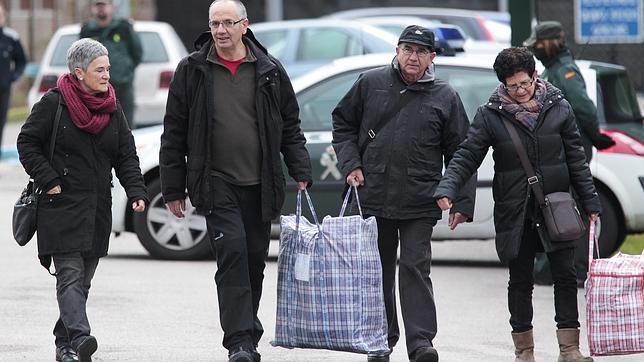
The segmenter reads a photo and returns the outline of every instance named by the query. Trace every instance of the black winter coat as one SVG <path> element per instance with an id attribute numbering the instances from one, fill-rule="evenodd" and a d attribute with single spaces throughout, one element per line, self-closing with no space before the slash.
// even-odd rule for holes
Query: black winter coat
<path id="1" fill-rule="evenodd" d="M 201 35 L 195 43 L 198 50 L 183 59 L 177 67 L 170 87 L 164 120 L 164 131 L 161 137 L 160 163 L 161 188 L 165 202 L 184 199 L 186 187 L 190 200 L 200 214 L 209 214 L 212 209 L 210 182 L 209 138 L 212 116 L 215 112 L 213 91 L 215 80 L 206 57 L 212 43 L 212 37 L 209 32 Z M 262 218 L 267 222 L 279 215 L 285 196 L 285 181 L 282 167 L 281 152 L 290 175 L 296 181 L 312 181 L 310 159 L 305 146 L 305 139 L 300 127 L 299 109 L 290 80 L 280 63 L 267 52 L 254 38 L 249 29 L 242 40 L 257 59 L 255 66 L 257 84 L 255 104 L 262 153 L 261 164 L 261 196 Z"/>
<path id="2" fill-rule="evenodd" d="M 130 202 L 141 199 L 149 203 L 133 138 L 119 104 L 108 125 L 96 136 L 78 129 L 71 120 L 66 104 L 56 89 L 45 94 L 33 108 L 18 136 L 17 144 L 20 160 L 26 171 L 44 191 L 39 200 L 38 211 L 38 250 L 40 256 L 80 251 L 84 257 L 101 257 L 107 255 L 111 224 L 111 199 L 112 167 L 126 192 Z M 60 96 L 62 103 L 62 111 L 57 131 L 52 164 L 49 160 L 49 143 Z M 59 194 L 49 195 L 45 192 L 59 184 L 63 191 Z"/>
<path id="3" fill-rule="evenodd" d="M 468 119 L 459 96 L 446 82 L 434 79 L 432 66 L 426 73 L 424 78 L 409 86 L 404 83 L 394 60 L 393 64 L 374 69 L 363 73 L 333 111 L 333 143 L 338 159 L 339 166 L 345 177 L 356 168 L 362 168 L 365 179 L 364 186 L 358 189 L 362 208 L 366 213 L 392 219 L 409 219 L 429 216 L 440 220 L 442 213 L 432 195 L 441 178 L 443 162 L 448 165 L 459 143 L 464 139 L 469 125 Z M 359 145 L 368 137 L 367 133 L 396 100 L 392 95 L 391 88 L 397 91 L 405 88 L 411 98 L 408 104 L 381 129 L 361 156 Z M 460 212 L 471 217 L 474 209 L 476 175 L 461 192 L 462 197 L 457 198 L 452 212 Z"/>
<path id="4" fill-rule="evenodd" d="M 493 192 L 494 202 L 494 220 L 496 232 L 496 247 L 499 258 L 504 262 L 515 259 L 518 255 L 527 213 L 528 200 L 531 190 L 516 150 L 501 117 L 506 117 L 513 122 L 525 147 L 530 160 L 540 181 L 545 194 L 560 191 L 566 192 L 572 187 L 578 194 L 586 213 L 597 213 L 601 211 L 599 200 L 586 159 L 572 109 L 559 89 L 546 82 L 547 94 L 535 129 L 531 131 L 521 123 L 516 121 L 513 115 L 502 109 L 498 95 L 494 92 L 487 103 L 479 107 L 465 142 L 461 144 L 435 193 L 436 198 L 445 196 L 453 199 L 463 184 L 480 165 L 488 151 L 489 147 L 493 147 L 494 169 Z M 548 237 L 543 225 L 541 212 L 533 213 L 545 251 L 550 251 L 574 246 L 574 241 L 564 242 L 552 242 Z"/>

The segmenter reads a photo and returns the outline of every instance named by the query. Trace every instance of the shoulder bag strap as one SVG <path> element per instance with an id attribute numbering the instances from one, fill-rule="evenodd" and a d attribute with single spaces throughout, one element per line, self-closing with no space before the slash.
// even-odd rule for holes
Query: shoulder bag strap
<path id="1" fill-rule="evenodd" d="M 49 161 L 52 162 L 56 139 L 57 131 L 61 115 L 62 109 L 62 94 L 59 93 L 58 104 L 57 109 L 54 120 L 51 137 L 50 138 L 49 157 Z"/>
<path id="2" fill-rule="evenodd" d="M 59 93 L 58 103 L 54 121 L 50 138 L 49 153 L 49 160 L 50 164 L 53 161 L 53 157 L 56 140 L 56 136 L 62 110 L 62 100 L 61 102 L 62 95 Z M 35 184 L 35 180 L 33 185 L 35 192 L 39 193 L 43 190 L 39 190 L 39 186 Z"/>
<path id="3" fill-rule="evenodd" d="M 396 91 L 392 86 L 390 97 L 396 99 L 394 105 L 386 110 L 381 116 L 376 124 L 368 130 L 367 135 L 368 136 L 362 144 L 359 144 L 361 158 L 363 156 L 369 144 L 375 139 L 376 135 L 404 106 L 408 104 L 411 99 L 411 95 L 408 94 L 407 87 L 400 91 Z M 346 195 L 350 195 L 349 191 L 350 185 L 346 184 L 342 193 L 343 199 Z"/>
<path id="4" fill-rule="evenodd" d="M 367 146 L 374 140 L 377 134 L 404 106 L 408 104 L 411 99 L 411 95 L 408 95 L 409 91 L 405 88 L 399 92 L 392 87 L 390 94 L 390 97 L 396 100 L 392 107 L 388 108 L 382 115 L 376 124 L 368 130 L 367 135 L 368 136 L 360 146 L 360 155 L 362 156 L 366 150 Z"/>
<path id="5" fill-rule="evenodd" d="M 58 128 L 62 110 L 62 94 L 59 93 L 58 103 L 51 134 L 50 139 L 49 155 L 49 159 L 50 163 L 53 161 L 53 157 L 56 138 Z M 56 271 L 52 272 L 51 269 L 52 258 L 50 255 L 39 257 L 42 266 L 47 270 L 50 275 L 54 276 L 58 275 Z M 42 190 L 39 191 L 42 192 Z"/>
<path id="6" fill-rule="evenodd" d="M 509 120 L 504 117 L 501 117 L 515 147 L 522 165 L 528 177 L 527 181 L 531 187 L 540 205 L 544 205 L 546 203 L 543 191 L 532 165 L 529 160 L 524 145 L 520 139 L 515 127 Z"/>

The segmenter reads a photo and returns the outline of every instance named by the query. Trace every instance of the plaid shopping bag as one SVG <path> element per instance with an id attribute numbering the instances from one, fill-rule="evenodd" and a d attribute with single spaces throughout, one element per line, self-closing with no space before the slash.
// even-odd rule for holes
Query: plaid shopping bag
<path id="1" fill-rule="evenodd" d="M 314 223 L 301 216 L 301 192 L 298 192 L 296 215 L 281 216 L 281 234 L 278 259 L 277 313 L 275 339 L 270 343 L 274 346 L 325 349 L 363 353 L 387 351 L 387 327 L 382 286 L 382 274 L 377 242 L 377 225 L 374 217 L 363 219 L 361 210 L 359 215 L 343 216 L 350 192 L 345 198 L 339 217 L 326 216 L 320 224 L 307 191 L 304 192 L 313 217 Z"/>
<path id="2" fill-rule="evenodd" d="M 591 355 L 614 355 L 640 353 L 644 351 L 644 253 L 638 256 L 619 253 L 608 259 L 593 259 L 594 223 L 590 222 L 589 259 L 588 277 L 586 283 L 586 307 L 589 347 Z"/>

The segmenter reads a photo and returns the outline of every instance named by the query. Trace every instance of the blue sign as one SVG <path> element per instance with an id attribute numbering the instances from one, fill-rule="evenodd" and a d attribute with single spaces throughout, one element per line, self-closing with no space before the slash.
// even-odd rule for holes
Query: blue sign
<path id="1" fill-rule="evenodd" d="M 643 7 L 644 0 L 575 0 L 575 38 L 577 43 L 638 43 L 644 41 L 644 5 Z"/>

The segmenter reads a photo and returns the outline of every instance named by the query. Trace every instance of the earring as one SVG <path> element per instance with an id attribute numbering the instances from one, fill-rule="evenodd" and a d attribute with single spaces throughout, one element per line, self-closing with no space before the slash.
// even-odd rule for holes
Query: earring
<path id="1" fill-rule="evenodd" d="M 81 77 L 78 79 L 81 81 L 84 79 Z"/>

